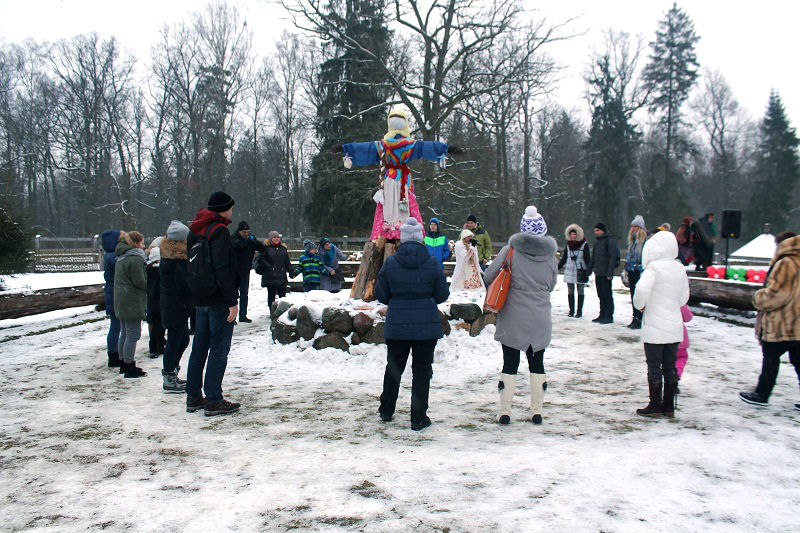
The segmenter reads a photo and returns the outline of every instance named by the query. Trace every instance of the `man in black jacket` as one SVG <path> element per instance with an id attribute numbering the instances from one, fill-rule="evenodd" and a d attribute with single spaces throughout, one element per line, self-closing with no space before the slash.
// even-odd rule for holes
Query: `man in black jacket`
<path id="1" fill-rule="evenodd" d="M 187 248 L 190 252 L 189 261 L 203 259 L 191 256 L 191 249 L 202 239 L 207 239 L 215 287 L 207 292 L 200 292 L 199 288 L 192 285 L 196 317 L 195 334 L 188 365 L 186 390 L 187 396 L 187 413 L 204 408 L 206 416 L 231 413 L 239 410 L 240 404 L 227 401 L 223 397 L 221 386 L 227 364 L 235 321 L 238 313 L 236 279 L 237 267 L 227 226 L 230 222 L 234 200 L 225 192 L 214 192 L 208 200 L 208 209 L 199 209 L 190 227 L 190 233 L 187 239 Z M 205 367 L 205 381 L 202 375 Z M 205 400 L 201 390 L 205 390 Z"/>
<path id="2" fill-rule="evenodd" d="M 592 251 L 589 269 L 594 272 L 597 293 L 600 301 L 600 315 L 592 321 L 603 324 L 613 323 L 614 305 L 612 290 L 612 279 L 620 258 L 620 250 L 615 240 L 607 232 L 605 223 L 600 222 L 595 225 L 594 230 L 596 241 Z"/>
<path id="3" fill-rule="evenodd" d="M 248 323 L 253 321 L 247 317 L 247 312 L 249 288 L 249 278 L 255 252 L 258 251 L 263 253 L 266 249 L 263 243 L 259 242 L 254 235 L 250 233 L 250 228 L 246 221 L 241 221 L 238 226 L 237 233 L 231 236 L 231 244 L 236 258 L 237 272 L 237 284 L 239 291 L 239 322 Z"/>

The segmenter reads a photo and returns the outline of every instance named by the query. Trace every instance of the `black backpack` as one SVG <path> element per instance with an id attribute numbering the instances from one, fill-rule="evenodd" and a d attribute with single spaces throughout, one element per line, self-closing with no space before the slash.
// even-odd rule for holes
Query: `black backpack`
<path id="1" fill-rule="evenodd" d="M 221 224 L 211 224 L 202 237 L 196 235 L 197 240 L 188 251 L 188 258 L 187 277 L 192 293 L 196 296 L 208 296 L 213 294 L 218 291 L 218 287 L 212 264 L 210 245 L 208 239 L 211 232 L 216 228 L 221 226 L 225 227 Z"/>

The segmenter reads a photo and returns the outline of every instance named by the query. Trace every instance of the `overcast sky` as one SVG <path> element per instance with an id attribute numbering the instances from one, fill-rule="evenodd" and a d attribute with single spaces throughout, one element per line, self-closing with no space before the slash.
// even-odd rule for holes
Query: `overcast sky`
<path id="1" fill-rule="evenodd" d="M 789 0 L 761 0 L 757 2 L 737 0 L 697 0 L 677 3 L 694 21 L 696 32 L 701 38 L 697 48 L 700 65 L 720 70 L 731 86 L 735 96 L 753 118 L 758 119 L 763 115 L 771 87 L 779 91 L 793 125 L 797 127 L 800 120 L 800 70 L 797 65 L 800 2 Z M 95 31 L 104 36 L 115 36 L 142 59 L 149 59 L 149 50 L 163 24 L 175 22 L 206 4 L 201 0 L 0 0 L 0 40 L 18 42 L 30 37 L 37 40 L 52 40 Z M 587 111 L 583 96 L 586 87 L 582 79 L 591 49 L 603 43 L 603 31 L 608 27 L 652 40 L 658 22 L 672 5 L 672 0 L 540 0 L 536 2 L 523 2 L 526 7 L 535 5 L 539 13 L 553 23 L 575 18 L 566 29 L 567 33 L 582 34 L 567 41 L 553 44 L 549 53 L 565 67 L 553 99 L 568 108 Z M 242 12 L 254 34 L 255 49 L 262 54 L 271 53 L 275 39 L 283 29 L 292 27 L 280 5 L 263 0 L 229 0 Z"/>

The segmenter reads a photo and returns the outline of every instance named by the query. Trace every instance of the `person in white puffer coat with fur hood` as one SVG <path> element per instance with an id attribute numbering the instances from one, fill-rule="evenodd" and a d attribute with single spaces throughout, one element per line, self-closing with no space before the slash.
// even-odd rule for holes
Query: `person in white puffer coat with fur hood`
<path id="1" fill-rule="evenodd" d="M 665 416 L 670 418 L 674 416 L 674 400 L 677 381 L 676 358 L 679 344 L 683 339 L 683 323 L 681 308 L 689 300 L 689 283 L 684 267 L 678 260 L 678 244 L 675 236 L 671 232 L 661 231 L 652 236 L 645 244 L 642 253 L 642 263 L 644 270 L 637 285 L 633 301 L 633 306 L 643 312 L 641 335 L 647 362 L 650 403 L 643 409 L 637 409 L 637 415 L 655 417 Z M 662 376 L 663 380 L 663 399 L 662 394 Z"/>

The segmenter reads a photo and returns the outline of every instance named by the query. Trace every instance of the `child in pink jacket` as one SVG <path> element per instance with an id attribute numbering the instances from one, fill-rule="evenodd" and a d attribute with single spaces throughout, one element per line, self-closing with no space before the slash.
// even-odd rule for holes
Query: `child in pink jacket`
<path id="1" fill-rule="evenodd" d="M 676 367 L 678 375 L 678 380 L 680 380 L 688 358 L 689 339 L 688 334 L 688 330 L 684 324 L 683 329 L 683 340 L 679 345 L 676 360 Z M 692 321 L 693 315 L 687 304 L 681 307 L 682 318 L 684 323 L 688 322 Z"/>

